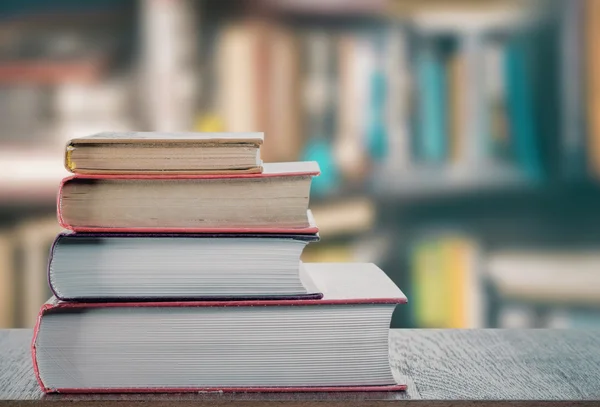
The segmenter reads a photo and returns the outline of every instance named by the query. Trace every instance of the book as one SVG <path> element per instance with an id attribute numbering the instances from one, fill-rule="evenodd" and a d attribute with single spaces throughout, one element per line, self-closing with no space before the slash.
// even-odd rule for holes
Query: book
<path id="1" fill-rule="evenodd" d="M 503 44 L 497 41 L 490 41 L 484 44 L 483 54 L 484 74 L 484 94 L 488 112 L 486 116 L 488 123 L 485 124 L 485 134 L 489 134 L 489 138 L 484 145 L 484 153 L 493 161 L 507 162 L 512 158 L 511 153 L 511 142 L 508 129 L 508 122 L 506 88 L 505 80 L 503 71 L 504 67 L 505 48 Z"/>
<path id="2" fill-rule="evenodd" d="M 385 126 L 388 130 L 388 140 L 389 148 L 387 154 L 385 167 L 394 172 L 405 172 L 410 169 L 412 162 L 410 136 L 410 105 L 409 100 L 411 79 L 410 75 L 409 48 L 409 40 L 407 31 L 399 25 L 389 29 L 385 50 L 386 57 L 384 62 L 386 75 L 388 82 L 388 90 L 385 111 Z"/>
<path id="3" fill-rule="evenodd" d="M 233 131 L 261 130 L 265 132 L 266 142 L 261 153 L 264 160 L 270 162 L 296 160 L 298 151 L 302 146 L 301 96 L 300 59 L 299 41 L 293 29 L 267 19 L 253 17 L 239 21 L 229 22 L 219 30 L 215 43 L 214 67 L 216 79 L 214 90 L 216 108 L 227 129 Z"/>
<path id="4" fill-rule="evenodd" d="M 344 177 L 354 181 L 362 179 L 366 170 L 366 160 L 364 148 L 364 133 L 367 117 L 365 113 L 368 109 L 368 98 L 369 76 L 373 63 L 373 54 L 370 49 L 370 39 L 366 36 L 353 33 L 343 33 L 337 40 L 336 44 L 338 59 L 338 68 L 339 74 L 337 92 L 338 103 L 336 117 L 337 121 L 333 146 L 333 154 L 335 161 Z"/>
<path id="5" fill-rule="evenodd" d="M 303 85 L 305 89 L 305 94 L 303 107 L 307 138 L 301 156 L 306 160 L 318 162 L 322 172 L 321 176 L 313 183 L 311 191 L 314 195 L 321 196 L 332 193 L 340 184 L 340 170 L 335 155 L 334 147 L 332 143 L 336 125 L 335 121 L 336 107 L 335 93 L 338 80 L 335 74 L 337 66 L 334 34 L 321 30 L 310 30 L 306 35 L 302 44 L 302 57 L 305 62 L 303 72 Z"/>
<path id="6" fill-rule="evenodd" d="M 543 175 L 542 163 L 536 137 L 537 132 L 534 111 L 534 97 L 531 82 L 530 68 L 531 63 L 527 58 L 528 53 L 527 42 L 521 38 L 517 38 L 508 42 L 504 58 L 504 69 L 509 120 L 509 128 L 511 139 L 514 144 L 515 154 L 518 165 L 528 177 L 534 180 L 540 180 Z"/>
<path id="7" fill-rule="evenodd" d="M 594 0 L 586 0 L 584 6 L 584 35 L 585 58 L 584 81 L 586 89 L 585 95 L 585 99 L 586 112 L 585 117 L 587 124 L 588 135 L 587 139 L 587 161 L 588 169 L 593 176 L 597 178 L 600 173 L 600 116 L 598 112 L 600 104 L 600 52 L 597 48 L 597 39 L 600 34 L 600 3 Z"/>
<path id="8" fill-rule="evenodd" d="M 585 67 L 586 49 L 585 26 L 585 1 L 579 1 L 559 2 L 561 23 L 560 36 L 560 48 L 561 104 L 561 125 L 561 150 L 562 172 L 565 179 L 579 179 L 586 175 L 586 152 L 587 141 L 586 132 L 586 110 Z M 595 50 L 595 45 L 589 49 L 594 56 Z M 589 93 L 594 93 L 592 88 Z"/>
<path id="9" fill-rule="evenodd" d="M 86 303 L 50 301 L 41 310 L 32 344 L 34 369 L 40 385 L 45 392 L 73 393 L 237 391 L 249 392 L 330 391 L 369 391 L 402 390 L 406 387 L 396 382 L 389 364 L 389 324 L 396 305 L 407 301 L 401 290 L 375 265 L 366 263 L 306 264 L 306 270 L 324 296 L 319 300 L 249 301 L 201 302 Z"/>
<path id="10" fill-rule="evenodd" d="M 14 326 L 15 302 L 15 286 L 14 247 L 11 237 L 7 232 L 1 231 L 0 234 L 0 328 L 10 328 Z"/>
<path id="11" fill-rule="evenodd" d="M 313 234 L 319 230 L 311 223 L 308 208 L 311 178 L 319 173 L 317 162 L 297 162 L 293 163 L 266 163 L 262 174 L 218 174 L 173 176 L 119 175 L 78 175 L 64 179 L 59 191 L 58 204 L 58 216 L 60 224 L 65 228 L 79 232 L 118 232 L 217 232 L 260 232 Z"/>
<path id="12" fill-rule="evenodd" d="M 448 80 L 448 102 L 449 112 L 448 116 L 449 140 L 449 158 L 452 165 L 466 161 L 466 147 L 467 141 L 465 138 L 468 119 L 467 109 L 466 90 L 468 86 L 468 76 L 466 73 L 466 58 L 463 51 L 459 49 L 449 57 L 447 70 Z"/>
<path id="13" fill-rule="evenodd" d="M 470 168 L 480 165 L 488 160 L 490 132 L 489 125 L 489 109 L 486 105 L 485 90 L 485 48 L 483 43 L 484 39 L 478 32 L 465 34 L 461 37 L 459 46 L 464 56 L 464 74 L 468 82 L 464 90 L 464 112 L 466 116 L 462 145 L 464 154 L 463 163 Z"/>
<path id="14" fill-rule="evenodd" d="M 301 82 L 300 41 L 293 29 L 282 24 L 269 23 L 267 27 L 266 38 L 266 53 L 267 66 L 262 72 L 266 89 L 258 91 L 265 94 L 267 100 L 265 104 L 265 126 L 267 141 L 263 147 L 261 154 L 267 162 L 292 161 L 297 160 L 303 144 L 303 123 L 301 119 Z"/>
<path id="15" fill-rule="evenodd" d="M 177 133 L 155 132 L 104 132 L 90 136 L 73 139 L 67 145 L 65 157 L 65 166 L 69 171 L 79 174 L 174 174 L 217 173 L 259 173 L 262 169 L 262 162 L 260 156 L 260 147 L 263 141 L 263 133 Z"/>
<path id="16" fill-rule="evenodd" d="M 482 284 L 478 269 L 479 257 L 477 245 L 470 239 L 459 234 L 450 234 L 424 239 L 415 243 L 411 251 L 411 273 L 414 290 L 414 321 L 416 326 L 428 328 L 476 328 L 482 326 L 485 313 L 482 298 Z"/>
<path id="17" fill-rule="evenodd" d="M 418 128 L 417 149 L 419 157 L 423 162 L 431 164 L 438 164 L 444 161 L 447 153 L 446 108 L 446 81 L 442 58 L 437 46 L 431 41 L 426 41 L 416 58 L 417 80 L 417 87 L 420 96 L 418 102 Z"/>
<path id="18" fill-rule="evenodd" d="M 414 300 L 414 313 L 413 317 L 417 327 L 436 328 L 445 327 L 449 318 L 450 310 L 447 303 L 447 293 L 445 289 L 447 283 L 442 265 L 443 265 L 440 254 L 440 243 L 435 240 L 425 240 L 414 245 L 411 250 L 411 265 L 410 263 Z"/>
<path id="19" fill-rule="evenodd" d="M 368 99 L 366 127 L 364 130 L 365 143 L 368 150 L 373 161 L 379 162 L 383 161 L 387 154 L 389 147 L 389 129 L 387 128 L 386 113 L 386 106 L 388 98 L 389 88 L 388 90 L 389 82 L 385 68 L 386 49 L 385 48 L 385 40 L 383 34 L 375 37 L 372 41 L 368 41 L 366 45 L 366 61 L 370 60 L 368 72 Z"/>
<path id="20" fill-rule="evenodd" d="M 167 2 L 159 0 L 149 0 L 140 5 L 137 12 L 137 29 L 139 67 L 135 75 L 140 77 L 143 84 L 137 91 L 140 105 L 138 111 L 144 123 L 150 128 L 156 131 L 171 131 L 191 128 L 198 100 L 205 96 L 203 91 L 208 87 L 203 78 L 201 58 L 206 54 L 198 27 L 204 25 L 202 13 L 198 13 L 196 3 L 183 0 L 175 0 Z"/>
<path id="21" fill-rule="evenodd" d="M 117 234 L 63 233 L 57 237 L 51 250 L 48 268 L 48 282 L 55 296 L 63 300 L 88 301 L 219 299 L 233 299 L 322 298 L 300 264 L 300 256 L 305 246 L 310 242 L 318 240 L 318 235 L 262 234 L 201 234 Z"/>
<path id="22" fill-rule="evenodd" d="M 230 131 L 256 131 L 266 127 L 260 110 L 265 109 L 264 102 L 265 102 L 264 87 L 266 83 L 262 74 L 266 64 L 265 58 L 261 58 L 259 51 L 264 41 L 265 26 L 258 21 L 250 20 L 245 22 L 227 24 L 219 31 L 215 41 L 214 61 L 215 67 L 215 105 L 218 113 L 222 118 L 226 128 Z M 264 157 L 269 162 L 271 157 Z"/>

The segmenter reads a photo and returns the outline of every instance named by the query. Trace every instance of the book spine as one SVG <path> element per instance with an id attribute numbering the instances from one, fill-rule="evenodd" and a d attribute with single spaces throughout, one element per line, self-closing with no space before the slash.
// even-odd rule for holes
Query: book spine
<path id="1" fill-rule="evenodd" d="M 433 43 L 424 45 L 417 58 L 417 62 L 418 87 L 420 96 L 419 101 L 419 124 L 418 128 L 419 134 L 418 142 L 420 158 L 429 163 L 440 163 L 444 160 L 446 153 L 446 121 L 445 117 L 446 113 L 445 99 L 446 88 L 444 68 L 440 57 L 437 53 Z"/>
<path id="2" fill-rule="evenodd" d="M 461 40 L 461 47 L 464 53 L 465 59 L 465 75 L 468 79 L 468 86 L 464 89 L 465 93 L 465 107 L 467 118 L 464 129 L 465 133 L 463 142 L 465 163 L 472 165 L 480 163 L 486 159 L 487 155 L 486 153 L 489 136 L 488 126 L 489 122 L 488 112 L 483 95 L 483 90 L 485 86 L 484 78 L 483 53 L 483 48 L 482 39 L 479 34 L 466 34 Z"/>
<path id="3" fill-rule="evenodd" d="M 407 36 L 406 32 L 399 27 L 394 27 L 389 31 L 385 51 L 385 67 L 388 84 L 387 100 L 385 114 L 386 127 L 388 131 L 388 141 L 389 147 L 386 159 L 386 165 L 392 172 L 409 170 L 412 158 L 410 142 L 409 120 L 408 91 L 410 80 L 409 76 Z"/>
<path id="4" fill-rule="evenodd" d="M 533 96 L 530 87 L 531 79 L 528 75 L 526 52 L 520 38 L 510 42 L 507 46 L 505 57 L 505 71 L 507 87 L 507 94 L 511 136 L 514 142 L 516 157 L 519 165 L 530 178 L 537 179 L 542 178 L 542 171 L 538 148 L 536 144 L 536 128 L 533 107 Z"/>
<path id="5" fill-rule="evenodd" d="M 465 62 L 464 52 L 459 48 L 453 53 L 448 62 L 448 81 L 449 89 L 448 93 L 449 113 L 448 119 L 449 139 L 449 156 L 451 164 L 456 164 L 464 162 L 465 154 L 465 131 L 467 119 L 466 113 L 467 111 L 465 92 L 467 88 Z"/>
<path id="6" fill-rule="evenodd" d="M 51 278 L 51 267 L 53 260 L 56 248 L 60 240 L 65 236 L 61 232 L 55 239 L 52 244 L 49 252 L 47 268 L 46 272 L 47 278 L 48 287 L 49 287 L 52 293 L 57 299 L 62 300 L 63 298 L 59 294 Z"/>
<path id="7" fill-rule="evenodd" d="M 76 177 L 71 175 L 71 177 L 67 177 L 62 180 L 59 186 L 59 189 L 57 195 L 57 201 L 56 205 L 57 209 L 57 219 L 60 227 L 71 230 L 75 230 L 71 226 L 67 224 L 64 220 L 62 212 L 62 199 L 64 187 L 67 182 Z"/>
<path id="8" fill-rule="evenodd" d="M 337 129 L 335 133 L 334 154 L 336 162 L 344 176 L 353 179 L 357 178 L 364 163 L 364 152 L 362 146 L 362 134 L 365 127 L 365 113 L 368 109 L 368 103 L 367 99 L 369 70 L 372 58 L 368 48 L 368 40 L 357 34 L 347 34 L 342 36 L 337 40 L 339 73 L 337 94 L 338 96 Z"/>
<path id="9" fill-rule="evenodd" d="M 593 0 L 586 0 L 585 5 L 585 24 L 586 69 L 587 109 L 587 118 L 589 130 L 589 136 L 588 157 L 590 170 L 596 178 L 600 175 L 600 116 L 599 112 L 600 102 L 600 50 L 598 50 L 598 38 L 600 38 L 600 2 Z"/>
<path id="10" fill-rule="evenodd" d="M 583 30 L 584 24 L 584 2 L 579 0 L 561 2 L 561 41 L 560 48 L 561 56 L 560 61 L 562 70 L 561 74 L 562 80 L 562 116 L 561 156 L 562 166 L 561 171 L 565 178 L 580 178 L 585 176 L 586 166 L 586 145 L 584 125 L 585 119 L 584 93 L 582 87 L 584 55 L 583 45 L 585 41 Z M 598 46 L 594 40 L 594 47 Z"/>
<path id="11" fill-rule="evenodd" d="M 73 173 L 76 167 L 76 165 L 72 160 L 72 153 L 74 149 L 74 146 L 70 142 L 66 145 L 65 149 L 64 164 L 65 169 L 70 172 Z"/>
<path id="12" fill-rule="evenodd" d="M 14 323 L 15 297 L 15 277 L 16 277 L 13 258 L 14 254 L 13 239 L 8 233 L 0 233 L 0 328 L 12 328 Z"/>
<path id="13" fill-rule="evenodd" d="M 32 363 L 35 377 L 41 389 L 45 393 L 50 393 L 54 391 L 54 390 L 47 387 L 43 382 L 41 378 L 38 365 L 36 344 L 43 316 L 50 310 L 56 307 L 56 304 L 53 302 L 48 302 L 43 305 L 40 309 L 35 323 L 31 345 L 31 349 Z"/>

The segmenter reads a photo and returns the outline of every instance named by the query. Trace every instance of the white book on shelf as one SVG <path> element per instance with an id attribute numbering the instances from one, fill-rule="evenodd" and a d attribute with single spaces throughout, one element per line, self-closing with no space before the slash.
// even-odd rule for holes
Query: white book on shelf
<path id="1" fill-rule="evenodd" d="M 388 86 L 385 113 L 385 125 L 387 129 L 389 150 L 386 159 L 385 164 L 392 172 L 409 170 L 411 166 L 411 153 L 409 119 L 409 99 L 411 79 L 409 69 L 407 40 L 405 31 L 399 27 L 393 27 L 388 34 L 385 49 L 385 56 L 384 66 Z"/>

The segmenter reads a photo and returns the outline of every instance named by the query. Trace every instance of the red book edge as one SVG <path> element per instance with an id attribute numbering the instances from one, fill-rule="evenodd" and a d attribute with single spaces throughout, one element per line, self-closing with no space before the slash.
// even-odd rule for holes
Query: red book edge
<path id="1" fill-rule="evenodd" d="M 324 387 L 227 387 L 219 388 L 209 387 L 205 388 L 201 387 L 197 388 L 120 388 L 89 388 L 84 389 L 70 388 L 44 389 L 45 393 L 79 394 L 122 393 L 227 393 L 281 393 L 304 392 L 381 392 L 404 391 L 408 388 L 406 385 L 396 384 L 394 385 L 372 386 L 346 386 Z"/>
<path id="2" fill-rule="evenodd" d="M 406 298 L 380 298 L 376 299 L 368 299 L 346 300 L 341 299 L 299 300 L 284 300 L 272 301 L 268 300 L 244 301 L 211 301 L 171 302 L 109 303 L 83 303 L 61 302 L 50 302 L 43 305 L 37 317 L 31 344 L 32 363 L 35 376 L 43 392 L 48 393 L 159 393 L 204 392 L 333 392 L 338 391 L 351 392 L 368 391 L 372 392 L 379 391 L 401 391 L 406 390 L 406 385 L 400 384 L 377 386 L 345 386 L 323 387 L 237 387 L 215 388 L 118 388 L 102 389 L 88 388 L 84 389 L 72 388 L 49 388 L 45 386 L 41 378 L 37 362 L 36 343 L 43 315 L 53 309 L 131 307 L 216 307 L 239 306 L 301 306 L 324 305 L 361 304 L 403 304 L 407 302 Z"/>
<path id="3" fill-rule="evenodd" d="M 119 227 L 115 228 L 93 227 L 74 227 L 66 223 L 62 215 L 62 192 L 65 184 L 74 179 L 184 179 L 211 179 L 234 178 L 264 178 L 285 176 L 308 175 L 317 175 L 321 172 L 299 172 L 297 173 L 285 173 L 285 175 L 277 173 L 247 174 L 222 175 L 218 174 L 176 175 L 94 175 L 75 174 L 64 178 L 60 183 L 57 196 L 57 217 L 59 225 L 63 228 L 77 232 L 113 232 L 134 233 L 138 232 L 143 233 L 153 232 L 166 233 L 281 233 L 314 234 L 319 232 L 319 228 L 315 225 L 311 214 L 309 218 L 310 225 L 305 228 L 270 228 L 266 227 L 248 228 L 169 228 L 152 227 L 128 228 Z"/>

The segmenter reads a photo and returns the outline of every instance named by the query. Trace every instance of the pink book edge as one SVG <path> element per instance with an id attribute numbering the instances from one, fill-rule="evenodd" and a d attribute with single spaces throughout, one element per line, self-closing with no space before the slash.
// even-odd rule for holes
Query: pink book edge
<path id="1" fill-rule="evenodd" d="M 404 391 L 408 388 L 403 384 L 392 384 L 394 385 L 371 386 L 360 386 L 298 387 L 226 387 L 220 388 L 216 387 L 212 388 L 166 388 L 112 388 L 108 389 L 104 388 L 85 388 L 87 389 L 71 388 L 43 389 L 45 393 L 82 394 L 86 394 L 93 393 L 97 394 L 102 393 L 200 393 L 198 392 L 215 393 L 232 393 L 236 392 L 243 393 L 280 393 L 303 392 L 381 392 Z"/>

